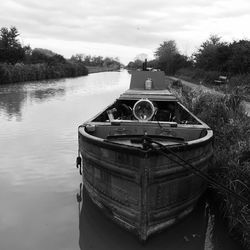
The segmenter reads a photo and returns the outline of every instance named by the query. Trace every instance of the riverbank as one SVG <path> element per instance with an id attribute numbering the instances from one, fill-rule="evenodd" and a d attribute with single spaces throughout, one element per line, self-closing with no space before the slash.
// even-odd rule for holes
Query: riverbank
<path id="1" fill-rule="evenodd" d="M 172 84 L 174 79 L 168 78 L 171 90 L 181 101 L 186 106 L 196 115 L 213 129 L 214 133 L 214 157 L 210 174 L 215 180 L 247 199 L 250 200 L 249 188 L 250 184 L 250 164 L 249 160 L 250 150 L 250 119 L 246 114 L 241 104 L 242 97 L 234 94 L 226 95 L 220 92 L 206 88 L 205 86 L 200 86 L 184 81 L 177 86 Z M 250 238 L 249 229 L 250 219 L 249 215 L 250 211 L 248 205 L 237 200 L 215 187 L 211 187 L 212 195 L 213 199 L 217 206 L 227 225 L 230 234 L 237 238 L 246 249 L 249 249 L 250 243 Z"/>
<path id="2" fill-rule="evenodd" d="M 79 62 L 73 62 L 67 61 L 64 63 L 60 63 L 50 64 L 46 63 L 28 64 L 18 63 L 13 65 L 5 63 L 0 64 L 0 84 L 5 84 L 22 82 L 31 81 L 36 81 L 50 79 L 57 79 L 61 78 L 72 77 L 83 76 L 88 74 L 88 70 L 83 63 Z"/>
<path id="3" fill-rule="evenodd" d="M 202 84 L 203 85 L 211 89 L 222 92 L 226 94 L 229 94 L 233 92 L 237 92 L 237 94 L 242 96 L 245 100 L 250 102 L 250 84 L 249 86 L 250 78 L 250 74 L 232 75 L 234 76 L 228 77 L 228 81 L 225 83 L 217 84 L 213 81 L 219 78 L 220 73 L 216 71 L 207 71 L 199 69 L 189 70 L 191 69 L 184 68 L 182 69 L 181 69 L 176 73 L 176 77 L 198 85 Z"/>

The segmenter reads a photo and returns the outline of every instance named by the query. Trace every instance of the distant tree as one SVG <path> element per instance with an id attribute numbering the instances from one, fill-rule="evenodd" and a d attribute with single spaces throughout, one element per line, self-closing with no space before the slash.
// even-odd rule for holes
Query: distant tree
<path id="1" fill-rule="evenodd" d="M 33 50 L 31 54 L 30 59 L 32 63 L 46 63 L 50 65 L 54 65 L 60 63 L 65 63 L 66 61 L 66 59 L 61 55 L 55 53 L 51 51 L 46 49 L 37 48 Z"/>
<path id="2" fill-rule="evenodd" d="M 27 45 L 23 47 L 25 55 L 24 58 L 24 62 L 29 64 L 30 62 L 31 64 L 31 60 L 32 50 L 30 46 L 31 45 Z"/>
<path id="3" fill-rule="evenodd" d="M 132 61 L 130 61 L 127 65 L 126 67 L 129 69 L 133 69 L 134 67 L 134 62 Z"/>
<path id="4" fill-rule="evenodd" d="M 14 64 L 15 63 L 23 60 L 25 56 L 25 51 L 22 47 L 18 39 L 19 34 L 17 28 L 13 26 L 9 29 L 5 27 L 4 27 L 0 29 L 0 62 L 5 62 Z"/>
<path id="5" fill-rule="evenodd" d="M 142 69 L 143 61 L 139 60 L 140 59 L 136 59 L 136 60 L 132 62 L 132 61 L 128 63 L 127 68 L 130 69 Z"/>
<path id="6" fill-rule="evenodd" d="M 169 41 L 165 41 L 161 44 L 160 45 L 155 52 L 156 60 L 158 61 L 158 65 L 161 70 L 165 71 L 165 73 L 169 74 L 173 74 L 180 68 L 184 66 L 187 61 L 187 57 L 184 56 L 180 54 L 177 48 L 176 44 L 174 40 L 167 40 Z"/>
<path id="7" fill-rule="evenodd" d="M 221 43 L 217 48 L 216 58 L 215 61 L 217 65 L 214 67 L 217 71 L 222 72 L 228 74 L 229 74 L 230 70 L 229 60 L 232 55 L 232 49 L 231 49 L 229 44 L 225 43 Z"/>
<path id="8" fill-rule="evenodd" d="M 90 66 L 91 66 L 91 64 L 92 60 L 91 55 L 86 55 L 88 56 L 84 56 L 84 61 L 83 61 L 85 65 Z"/>
<path id="9" fill-rule="evenodd" d="M 66 60 L 63 56 L 59 54 L 55 54 L 54 56 L 50 57 L 49 64 L 54 64 L 52 65 L 58 64 L 62 64 L 66 62 Z"/>
<path id="10" fill-rule="evenodd" d="M 136 69 L 141 68 L 142 68 L 142 65 L 144 61 L 142 61 L 138 59 L 134 61 L 134 66 Z"/>
<path id="11" fill-rule="evenodd" d="M 230 71 L 235 74 L 241 74 L 250 73 L 250 41 L 246 40 L 241 40 L 237 42 L 235 40 L 234 42 L 230 44 L 231 56 L 229 60 L 228 65 Z"/>
<path id="12" fill-rule="evenodd" d="M 33 51 L 39 52 L 44 55 L 48 57 L 52 57 L 56 55 L 56 53 L 50 50 L 42 48 L 36 48 L 32 51 L 35 52 Z"/>
<path id="13" fill-rule="evenodd" d="M 173 73 L 175 73 L 178 69 L 182 68 L 191 67 L 193 63 L 192 62 L 187 56 L 179 54 L 176 54 L 173 59 Z"/>
<path id="14" fill-rule="evenodd" d="M 169 41 L 165 41 L 161 44 L 160 45 L 155 52 L 155 56 L 159 58 L 159 59 L 163 59 L 164 61 L 165 57 L 174 55 L 178 53 L 178 50 L 176 46 L 176 42 L 173 40 L 167 40 Z"/>
<path id="15" fill-rule="evenodd" d="M 111 68 L 118 69 L 121 67 L 121 64 L 118 57 L 114 58 L 110 57 L 105 57 L 103 60 L 102 66 Z"/>
<path id="16" fill-rule="evenodd" d="M 194 56 L 195 66 L 205 70 L 216 71 L 228 74 L 228 75 L 239 74 L 243 74 L 250 73 L 250 41 L 246 40 L 235 41 L 229 44 L 224 42 L 220 42 L 220 37 L 213 35 L 207 40 L 203 43 L 198 51 Z"/>
<path id="17" fill-rule="evenodd" d="M 113 58 L 105 57 L 103 61 L 103 66 L 106 67 L 111 67 L 114 63 L 114 59 Z"/>
<path id="18" fill-rule="evenodd" d="M 119 58 L 106 57 L 104 58 L 101 56 L 95 56 L 79 54 L 76 54 L 71 57 L 70 61 L 76 63 L 82 63 L 86 66 L 103 67 L 107 67 L 111 68 L 116 69 L 120 68 L 121 64 L 119 61 Z"/>
<path id="19" fill-rule="evenodd" d="M 72 55 L 70 59 L 70 61 L 78 63 L 80 62 L 80 63 L 84 62 L 85 58 L 84 60 L 84 55 L 82 54 L 75 54 L 77 55 Z"/>
<path id="20" fill-rule="evenodd" d="M 48 63 L 49 61 L 49 56 L 48 56 L 41 51 L 37 49 L 35 49 L 32 51 L 31 58 L 31 62 L 35 64 L 38 63 Z"/>
<path id="21" fill-rule="evenodd" d="M 103 64 L 104 58 L 101 56 L 96 56 L 92 57 L 92 65 L 95 66 L 103 66 Z"/>
<path id="22" fill-rule="evenodd" d="M 18 31 L 16 27 L 13 26 L 9 29 L 5 27 L 4 27 L 0 29 L 1 43 L 1 47 L 4 48 L 17 48 L 21 47 L 21 45 L 17 38 L 19 35 Z"/>
<path id="23" fill-rule="evenodd" d="M 208 40 L 205 41 L 200 47 L 198 51 L 194 56 L 196 67 L 207 70 L 216 70 L 220 71 L 221 69 L 221 62 L 226 59 L 224 57 L 228 57 L 226 49 L 227 44 L 220 42 L 221 38 L 216 35 L 211 35 Z"/>
<path id="24" fill-rule="evenodd" d="M 153 60 L 149 60 L 147 63 L 147 65 L 148 67 L 156 69 L 159 68 L 158 61 L 159 60 L 154 59 Z"/>

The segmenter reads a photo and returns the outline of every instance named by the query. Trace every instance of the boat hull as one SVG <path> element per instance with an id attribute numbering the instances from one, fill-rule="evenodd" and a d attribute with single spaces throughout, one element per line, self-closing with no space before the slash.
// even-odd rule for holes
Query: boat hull
<path id="1" fill-rule="evenodd" d="M 198 199 L 206 189 L 206 184 L 203 179 L 194 174 L 188 169 L 176 163 L 177 158 L 171 154 L 168 158 L 158 152 L 150 151 L 144 151 L 141 149 L 109 142 L 105 140 L 97 140 L 85 133 L 84 128 L 79 130 L 79 150 L 82 158 L 83 182 L 93 202 L 103 209 L 106 215 L 110 217 L 117 223 L 128 230 L 133 232 L 138 235 L 141 240 L 146 240 L 149 235 L 160 231 L 173 224 L 191 212 Z M 206 173 L 213 153 L 212 144 L 212 134 L 199 143 L 172 147 L 172 150 L 179 156 L 193 165 L 200 170 Z"/>

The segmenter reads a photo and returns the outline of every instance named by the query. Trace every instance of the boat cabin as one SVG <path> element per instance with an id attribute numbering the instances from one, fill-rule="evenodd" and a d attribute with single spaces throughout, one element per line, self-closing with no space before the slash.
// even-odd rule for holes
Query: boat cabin
<path id="1" fill-rule="evenodd" d="M 132 73 L 131 79 L 130 88 L 124 93 L 113 103 L 91 120 L 90 120 L 84 129 L 92 135 L 104 139 L 110 138 L 111 136 L 140 135 L 146 134 L 157 136 L 172 136 L 178 138 L 182 138 L 183 141 L 187 141 L 199 139 L 207 134 L 208 126 L 201 121 L 185 108 L 178 100 L 175 96 L 171 94 L 167 88 L 164 72 L 158 71 L 154 72 L 150 71 L 136 71 Z"/>
<path id="2" fill-rule="evenodd" d="M 170 93 L 166 86 L 164 73 L 160 71 L 155 72 L 147 71 L 134 71 L 131 78 L 130 88 L 124 93 L 110 106 L 99 115 L 93 119 L 93 122 L 114 122 L 123 121 L 146 122 L 173 122 L 177 124 L 194 124 L 201 125 L 200 121 L 195 118 L 185 107 L 178 102 L 177 98 Z"/>

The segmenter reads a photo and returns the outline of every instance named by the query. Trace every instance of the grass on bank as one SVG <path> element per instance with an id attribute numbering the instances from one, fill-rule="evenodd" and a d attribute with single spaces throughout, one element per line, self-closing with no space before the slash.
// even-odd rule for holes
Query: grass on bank
<path id="1" fill-rule="evenodd" d="M 178 87 L 170 90 L 177 95 L 183 104 L 187 106 L 190 110 L 213 129 L 214 133 L 214 151 L 213 166 L 211 170 L 212 177 L 218 182 L 229 188 L 250 201 L 250 124 L 250 119 L 246 114 L 241 104 L 242 98 L 238 93 L 233 93 L 229 95 L 222 96 L 206 92 L 200 88 L 193 90 L 185 86 Z M 249 205 L 242 203 L 214 186 L 212 190 L 214 200 L 219 206 L 219 210 L 225 219 L 227 225 L 230 232 L 239 239 L 243 246 L 248 250 L 250 246 L 250 212 Z"/>

